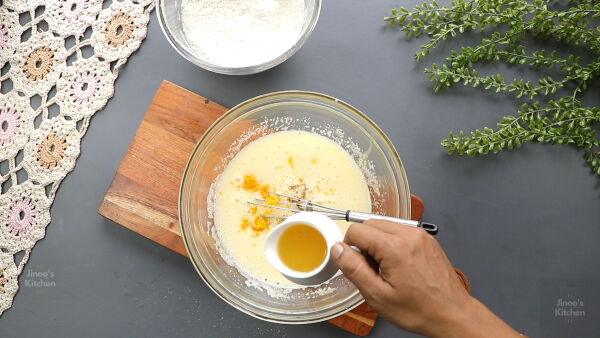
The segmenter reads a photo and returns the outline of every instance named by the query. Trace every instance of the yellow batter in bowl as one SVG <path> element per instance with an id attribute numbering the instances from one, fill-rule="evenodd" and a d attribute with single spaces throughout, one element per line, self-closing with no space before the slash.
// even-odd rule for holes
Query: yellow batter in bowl
<path id="1" fill-rule="evenodd" d="M 264 255 L 264 242 L 269 230 L 278 223 L 277 219 L 263 216 L 287 215 L 270 208 L 254 207 L 246 202 L 255 198 L 272 197 L 275 191 L 294 195 L 322 204 L 342 209 L 349 209 L 368 212 L 372 209 L 368 186 L 359 167 L 350 155 L 341 146 L 324 136 L 304 131 L 290 130 L 273 133 L 254 140 L 238 152 L 215 182 L 215 223 L 218 235 L 225 249 L 239 269 L 259 279 L 270 283 L 284 285 L 294 285 L 269 264 Z M 337 221 L 343 234 L 350 224 L 344 221 Z"/>
<path id="2" fill-rule="evenodd" d="M 255 244 L 256 254 L 262 259 L 261 237 L 267 233 L 263 224 L 256 224 L 249 206 L 245 204 L 247 198 L 262 197 L 263 186 L 270 186 L 264 194 L 268 197 L 276 189 L 283 189 L 292 182 L 304 184 L 305 197 L 323 203 L 327 197 L 336 207 L 349 208 L 397 217 L 410 218 L 410 199 L 408 185 L 401 161 L 390 140 L 367 116 L 345 102 L 323 94 L 297 91 L 288 91 L 266 94 L 241 103 L 224 114 L 203 135 L 192 152 L 184 173 L 180 191 L 179 216 L 183 238 L 192 263 L 208 287 L 224 300 L 239 310 L 261 319 L 281 323 L 308 323 L 327 320 L 350 310 L 362 302 L 363 298 L 350 281 L 340 274 L 319 285 L 309 286 L 275 284 L 279 274 L 269 279 L 268 272 L 257 272 L 251 265 L 260 261 L 249 257 L 246 265 L 236 256 L 247 256 L 234 251 L 244 243 Z M 236 216 L 216 215 L 216 211 L 235 214 L 235 205 L 216 206 L 223 201 L 234 201 L 237 195 L 242 209 Z M 223 217 L 231 217 L 231 237 L 226 244 L 221 225 Z M 219 201 L 227 192 L 225 188 L 218 187 L 219 183 L 232 189 L 236 196 Z M 248 148 L 248 161 L 238 161 L 237 155 Z M 244 231 L 240 218 L 248 218 Z M 288 140 L 270 141 L 288 135 Z M 233 173 L 228 180 L 226 170 Z M 255 146 L 263 150 L 250 151 Z M 344 183 L 335 183 L 341 177 Z M 260 173 L 257 166 L 264 166 Z M 256 210 L 258 216 L 264 211 Z M 302 193 L 302 188 L 295 192 Z"/>

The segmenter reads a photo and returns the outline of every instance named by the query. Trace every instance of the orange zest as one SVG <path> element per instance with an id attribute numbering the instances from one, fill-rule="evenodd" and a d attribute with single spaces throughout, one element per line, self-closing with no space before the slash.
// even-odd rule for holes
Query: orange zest
<path id="1" fill-rule="evenodd" d="M 244 178 L 242 185 L 242 188 L 247 191 L 254 192 L 260 189 L 260 186 L 254 175 L 245 175 Z"/>
<path id="2" fill-rule="evenodd" d="M 242 217 L 240 226 L 242 230 L 246 230 L 248 227 L 249 226 L 251 225 L 249 220 L 247 218 L 243 218 Z"/>
<path id="3" fill-rule="evenodd" d="M 266 184 L 264 185 L 262 185 L 259 190 L 260 193 L 262 198 L 267 199 L 267 197 L 271 195 L 269 191 L 270 190 L 270 186 Z"/>
<path id="4" fill-rule="evenodd" d="M 260 208 L 256 206 L 249 207 L 250 215 L 255 217 L 251 221 L 247 218 L 242 218 L 240 224 L 241 230 L 251 229 L 254 236 L 258 236 L 259 233 L 269 229 L 272 222 L 276 220 L 266 217 L 272 213 L 272 208 Z M 238 186 L 246 191 L 254 193 L 258 192 L 263 199 L 265 204 L 271 206 L 279 205 L 279 197 L 271 192 L 269 184 L 261 184 L 254 175 L 248 174 L 250 175 L 245 175 L 242 184 Z M 279 222 L 274 222 L 276 224 Z"/>

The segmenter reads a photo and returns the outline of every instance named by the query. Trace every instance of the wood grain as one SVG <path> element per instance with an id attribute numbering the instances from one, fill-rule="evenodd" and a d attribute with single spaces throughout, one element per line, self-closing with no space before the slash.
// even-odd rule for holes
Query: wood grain
<path id="1" fill-rule="evenodd" d="M 163 81 L 151 103 L 131 143 L 99 208 L 99 214 L 137 233 L 185 256 L 187 255 L 181 236 L 178 220 L 178 192 L 181 179 L 188 157 L 197 141 L 203 133 L 227 108 L 167 81 Z M 328 322 L 357 335 L 366 336 L 374 326 L 377 315 L 368 305 L 362 304 L 353 310 Z M 423 209 L 423 203 L 417 196 L 411 196 L 412 219 L 420 219 Z"/>

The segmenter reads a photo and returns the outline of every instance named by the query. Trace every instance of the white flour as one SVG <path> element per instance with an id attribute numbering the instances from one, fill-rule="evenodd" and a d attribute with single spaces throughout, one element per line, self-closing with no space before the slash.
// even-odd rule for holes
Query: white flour
<path id="1" fill-rule="evenodd" d="M 205 60 L 215 65 L 229 67 L 239 67 L 250 66 L 264 63 L 274 59 L 292 47 L 297 40 L 301 32 L 304 20 L 304 0 L 182 0 L 182 22 L 184 34 L 192 47 Z"/>

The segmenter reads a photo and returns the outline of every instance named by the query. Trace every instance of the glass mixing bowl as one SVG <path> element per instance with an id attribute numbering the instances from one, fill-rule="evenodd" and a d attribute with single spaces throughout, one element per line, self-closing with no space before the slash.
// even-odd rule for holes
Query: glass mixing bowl
<path id="1" fill-rule="evenodd" d="M 296 91 L 286 91 L 267 94 L 245 101 L 228 111 L 210 126 L 200 139 L 192 152 L 184 172 L 179 195 L 179 216 L 184 242 L 193 265 L 209 287 L 225 301 L 241 311 L 264 320 L 282 323 L 308 323 L 326 320 L 344 313 L 359 305 L 364 300 L 355 287 L 341 273 L 323 285 L 288 291 L 280 286 L 269 285 L 244 275 L 234 266 L 228 264 L 219 252 L 220 245 L 214 224 L 210 201 L 215 192 L 210 189 L 217 176 L 222 173 L 229 160 L 247 144 L 258 137 L 274 132 L 285 130 L 301 130 L 319 133 L 337 142 L 351 154 L 362 169 L 369 187 L 373 207 L 372 212 L 410 219 L 410 193 L 403 165 L 393 145 L 377 125 L 357 109 L 342 101 L 322 94 Z"/>
<path id="2" fill-rule="evenodd" d="M 274 59 L 260 64 L 244 67 L 225 67 L 214 64 L 202 59 L 189 44 L 183 31 L 181 15 L 181 0 L 157 0 L 156 6 L 158 19 L 163 32 L 170 44 L 174 47 L 176 51 L 186 59 L 200 67 L 218 73 L 230 75 L 245 75 L 258 73 L 271 68 L 283 62 L 297 52 L 306 41 L 312 32 L 317 22 L 319 16 L 321 5 L 321 0 L 305 0 L 304 23 L 297 40 L 293 46 L 281 55 Z"/>

